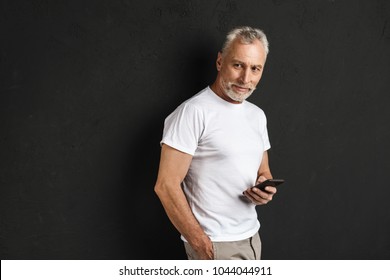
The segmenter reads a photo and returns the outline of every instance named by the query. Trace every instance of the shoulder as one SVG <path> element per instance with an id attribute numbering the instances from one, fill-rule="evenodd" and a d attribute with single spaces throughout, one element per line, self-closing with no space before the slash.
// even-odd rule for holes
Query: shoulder
<path id="1" fill-rule="evenodd" d="M 192 117 L 198 118 L 202 115 L 205 107 L 204 104 L 207 104 L 207 88 L 206 88 L 190 98 L 181 103 L 168 117 L 168 119 L 177 118 L 194 118 Z"/>
<path id="2" fill-rule="evenodd" d="M 250 102 L 246 101 L 243 102 L 245 102 L 244 104 L 246 107 L 246 111 L 250 113 L 251 114 L 257 115 L 261 117 L 266 117 L 265 113 L 261 108 L 254 104 Z"/>
<path id="3" fill-rule="evenodd" d="M 210 96 L 209 89 L 205 88 L 190 98 L 186 100 L 179 105 L 175 111 L 185 111 L 194 113 L 196 112 L 201 113 L 199 112 L 203 112 L 208 109 L 208 104 L 210 104 Z"/>
<path id="4" fill-rule="evenodd" d="M 182 103 L 183 106 L 191 106 L 201 108 L 205 105 L 210 101 L 210 89 L 207 87 L 196 94 L 192 97 Z"/>

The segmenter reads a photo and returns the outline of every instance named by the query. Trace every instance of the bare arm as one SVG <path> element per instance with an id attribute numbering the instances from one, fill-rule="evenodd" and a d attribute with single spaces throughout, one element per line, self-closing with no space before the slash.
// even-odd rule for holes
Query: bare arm
<path id="1" fill-rule="evenodd" d="M 244 193 L 254 204 L 258 205 L 262 205 L 266 204 L 270 201 L 272 200 L 273 196 L 276 192 L 276 188 L 275 187 L 267 186 L 266 189 L 267 192 L 264 192 L 256 188 L 248 188 Z M 272 179 L 273 178 L 270 170 L 268 157 L 268 153 L 266 150 L 263 154 L 262 162 L 261 163 L 258 172 L 258 178 L 256 183 L 260 183 L 268 179 Z"/>
<path id="2" fill-rule="evenodd" d="M 188 171 L 192 159 L 191 155 L 181 152 L 167 145 L 162 145 L 160 164 L 157 181 L 155 187 L 155 191 L 161 201 L 164 208 L 169 218 L 178 231 L 181 233 L 191 246 L 197 253 L 199 258 L 204 259 L 213 259 L 213 250 L 212 243 L 199 224 L 192 212 L 182 189 L 181 184 Z"/>

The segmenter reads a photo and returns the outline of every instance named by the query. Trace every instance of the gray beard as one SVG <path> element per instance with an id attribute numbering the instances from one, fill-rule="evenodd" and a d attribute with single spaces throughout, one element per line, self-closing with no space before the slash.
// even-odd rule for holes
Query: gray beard
<path id="1" fill-rule="evenodd" d="M 233 100 L 238 102 L 242 102 L 248 98 L 253 92 L 256 88 L 253 88 L 245 94 L 240 94 L 233 91 L 232 86 L 235 83 L 228 82 L 227 84 L 224 82 L 223 82 L 226 95 Z"/>

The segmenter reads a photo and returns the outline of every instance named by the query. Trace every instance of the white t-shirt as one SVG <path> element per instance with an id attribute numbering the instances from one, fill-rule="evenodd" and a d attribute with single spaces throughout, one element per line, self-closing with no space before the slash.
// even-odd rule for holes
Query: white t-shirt
<path id="1" fill-rule="evenodd" d="M 264 112 L 257 106 L 246 101 L 240 104 L 229 103 L 218 96 L 208 87 L 184 102 L 172 113 L 166 118 L 164 128 L 162 143 L 193 156 L 189 170 L 183 182 L 183 189 L 193 213 L 205 232 L 212 241 L 236 241 L 251 237 L 259 230 L 260 225 L 254 205 L 243 195 L 243 191 L 254 185 L 257 178 L 257 173 L 262 160 L 263 152 L 270 148 Z"/>

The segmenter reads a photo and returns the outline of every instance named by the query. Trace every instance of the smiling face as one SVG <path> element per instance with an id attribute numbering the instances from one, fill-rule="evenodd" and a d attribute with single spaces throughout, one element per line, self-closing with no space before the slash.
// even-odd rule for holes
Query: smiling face
<path id="1" fill-rule="evenodd" d="M 266 59 L 266 53 L 262 44 L 259 40 L 255 40 L 250 44 L 243 44 L 239 39 L 235 39 L 226 53 L 218 53 L 217 64 L 218 75 L 215 82 L 212 87 L 216 94 L 225 100 L 232 103 L 241 103 L 252 94 L 261 78 Z"/>

